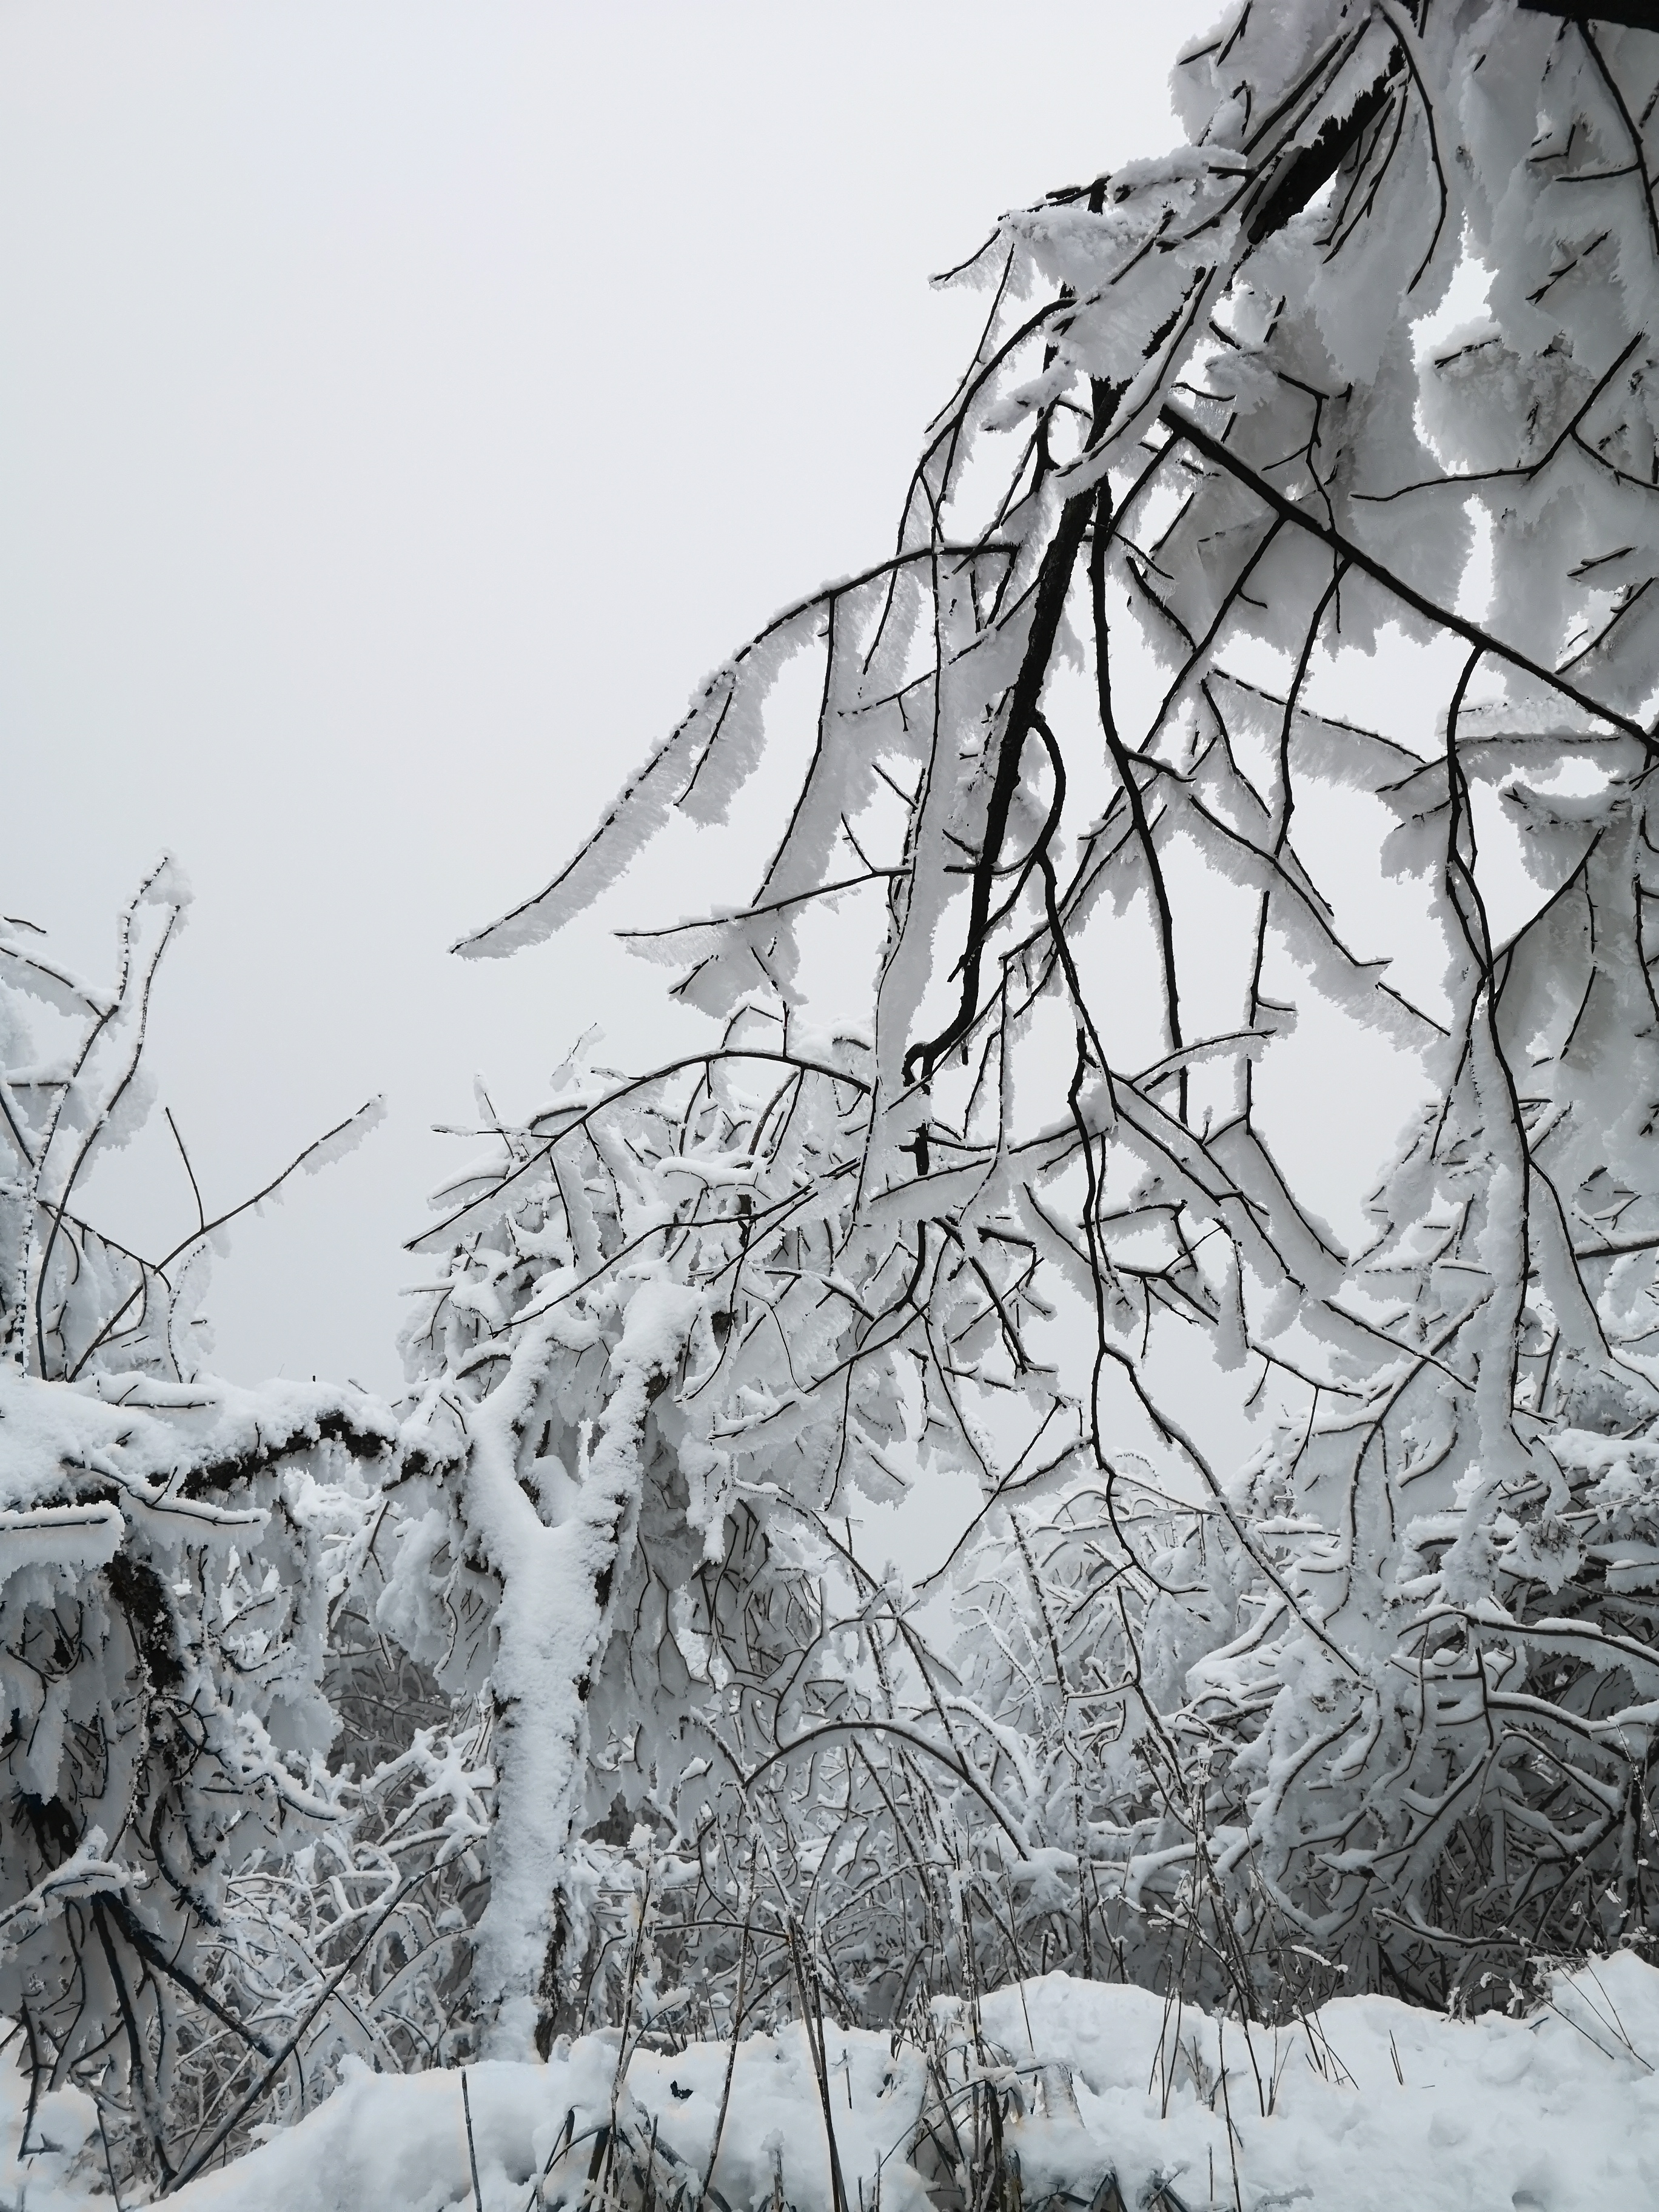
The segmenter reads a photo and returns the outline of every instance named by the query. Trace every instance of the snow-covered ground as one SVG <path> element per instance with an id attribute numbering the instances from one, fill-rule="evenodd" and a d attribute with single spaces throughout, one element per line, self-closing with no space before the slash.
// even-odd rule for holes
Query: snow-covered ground
<path id="1" fill-rule="evenodd" d="M 1148 1992 L 1051 1975 L 990 1996 L 982 2005 L 982 2056 L 960 2014 L 941 2016 L 953 2082 L 973 2073 L 1020 2093 L 1004 2140 L 1017 2154 L 1025 2205 L 1061 2189 L 1089 2203 L 1110 2171 L 1128 2208 L 1149 2203 L 1160 2182 L 1191 2212 L 1262 2212 L 1280 2206 L 1325 2212 L 1632 2212 L 1659 2203 L 1659 1972 L 1626 1954 L 1556 1982 L 1549 2005 L 1522 2021 L 1495 2014 L 1462 2024 L 1376 1996 L 1339 2000 L 1291 2029 L 1252 2031 L 1188 2010 L 1178 2018 Z M 543 2066 L 483 2062 L 466 2072 L 483 2212 L 529 2212 L 544 2172 L 545 2203 L 574 2198 L 615 2096 L 623 2121 L 696 2184 L 704 2173 L 728 2063 L 726 2045 L 700 2044 L 673 2056 L 636 2051 L 619 2086 L 615 2033 L 586 2038 Z M 184 2212 L 463 2212 L 473 2204 L 461 2078 L 455 2071 L 385 2078 L 356 2064 L 325 2106 L 233 2165 L 188 2185 L 173 2200 Z M 713 2185 L 733 2212 L 770 2200 L 776 2179 L 796 2212 L 820 2212 L 831 2203 L 823 2109 L 803 2031 L 796 2027 L 739 2045 Z M 911 2154 L 929 2085 L 921 2053 L 881 2035 L 825 2029 L 832 2114 L 848 2203 L 919 2212 L 927 2200 Z M 29 2154 L 20 2154 L 25 2085 L 9 2066 L 0 2084 L 0 2205 L 37 2212 L 82 2212 L 108 2191 L 91 2101 L 71 2091 L 42 2099 Z M 958 2128 L 970 2128 L 966 2087 L 954 2101 Z"/>

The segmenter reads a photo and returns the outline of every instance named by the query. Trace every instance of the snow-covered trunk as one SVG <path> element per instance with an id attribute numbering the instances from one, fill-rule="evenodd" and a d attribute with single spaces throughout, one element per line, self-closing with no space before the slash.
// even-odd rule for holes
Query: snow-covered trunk
<path id="1" fill-rule="evenodd" d="M 521 1470 L 535 1439 L 526 1434 L 554 1350 L 578 1348 L 572 1328 L 556 1313 L 526 1329 L 514 1347 L 504 1378 L 469 1414 L 469 1457 L 461 1509 L 468 1533 L 501 1583 L 490 1681 L 498 1786 L 489 1902 L 477 1936 L 476 1996 L 488 2055 L 521 2057 L 550 2049 L 569 1923 L 570 1846 L 583 1817 L 591 1730 L 589 1696 L 611 1629 L 614 1599 L 636 1529 L 647 1460 L 651 1403 L 678 1365 L 703 1303 L 696 1292 L 660 1279 L 637 1288 L 609 1365 L 611 1389 L 577 1471 L 575 1494 L 548 1524 Z"/>

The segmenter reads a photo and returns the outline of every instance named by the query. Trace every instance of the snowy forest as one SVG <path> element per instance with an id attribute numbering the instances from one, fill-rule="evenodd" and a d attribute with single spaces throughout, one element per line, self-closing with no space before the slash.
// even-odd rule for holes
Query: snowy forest
<path id="1" fill-rule="evenodd" d="M 422 1232 L 397 1403 L 342 1382 L 233 1386 L 200 1350 L 212 1253 L 270 1186 L 143 1256 L 88 1218 L 91 1170 L 161 1104 L 143 1058 L 153 986 L 190 894 L 164 860 L 119 912 L 110 969 L 82 980 L 24 920 L 0 924 L 0 2001 L 7 2204 L 52 2212 L 101 2202 L 629 2212 L 1036 2212 L 1659 2203 L 1659 842 L 1645 785 L 1659 750 L 1659 27 L 1498 0 L 1244 0 L 1173 62 L 1183 143 L 1009 213 L 941 283 L 978 292 L 983 328 L 863 569 L 784 606 L 716 672 L 585 843 L 458 954 L 494 959 L 576 925 L 640 857 L 739 825 L 705 908 L 628 940 L 707 1028 L 699 1052 L 619 1072 L 579 1053 L 520 1119 L 485 1093 Z M 332 1171 L 375 1107 L 319 1137 L 286 1172 Z"/>

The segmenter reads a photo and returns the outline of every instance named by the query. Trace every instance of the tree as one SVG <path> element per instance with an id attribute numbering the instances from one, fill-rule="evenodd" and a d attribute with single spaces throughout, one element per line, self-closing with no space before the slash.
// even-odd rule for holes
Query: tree
<path id="1" fill-rule="evenodd" d="M 1061 1964 L 1276 2014 L 1346 1984 L 1473 2007 L 1523 1994 L 1539 1959 L 1650 1940 L 1659 1613 L 1659 1013 L 1648 777 L 1655 753 L 1659 226 L 1651 168 L 1659 45 L 1645 30 L 1459 0 L 1246 0 L 1175 72 L 1187 144 L 1012 214 L 950 280 L 988 292 L 984 335 L 921 454 L 890 556 L 787 608 L 732 659 L 554 883 L 460 950 L 495 955 L 569 923 L 671 823 L 718 826 L 763 761 L 804 760 L 744 901 L 634 939 L 713 1024 L 707 1052 L 631 1078 L 574 1059 L 522 1122 L 480 1097 L 482 1156 L 442 1194 L 398 1433 L 356 1397 L 234 1400 L 181 1355 L 177 1275 L 119 1254 L 72 1216 L 79 1131 L 116 1134 L 148 955 L 76 1012 L 85 1048 L 60 1078 L 14 1052 L 8 1403 L 31 1407 L 3 1536 L 46 1553 L 6 1581 L 11 1832 L 38 1837 L 10 1920 L 37 1946 L 53 2065 L 136 2086 L 159 2173 L 216 2152 L 298 2056 L 302 2088 L 351 2042 L 387 2064 L 532 2050 L 586 2022 L 722 2028 L 786 2008 L 903 2024 L 919 1999 Z M 876 1558 L 852 1520 L 922 1486 L 957 1502 L 948 1554 L 925 1580 Z M 163 2067 L 180 1960 L 189 2003 L 234 2041 L 179 2148 Z M 259 1755 L 166 1761 L 199 1711 L 224 1707 Z M 42 1827 L 41 1721 L 80 1696 L 52 1772 L 69 1827 Z M 238 1638 L 276 1574 L 281 1667 Z M 798 656 L 813 668 L 816 719 L 792 728 L 778 676 Z M 108 1743 L 146 1745 L 111 1828 Z M 1441 330 L 1454 286 L 1480 313 Z"/>
<path id="2" fill-rule="evenodd" d="M 1632 1941 L 1649 1929 L 1656 1647 L 1654 1005 L 1647 793 L 1654 674 L 1656 44 L 1644 31 L 1447 0 L 1239 6 L 1175 71 L 1187 144 L 1012 214 L 950 279 L 989 294 L 983 337 L 917 465 L 891 556 L 787 609 L 728 665 L 550 887 L 459 950 L 501 954 L 568 924 L 671 819 L 717 823 L 769 746 L 767 694 L 793 654 L 822 667 L 810 757 L 750 897 L 641 943 L 681 966 L 676 992 L 728 1026 L 702 1069 L 597 1092 L 589 1080 L 499 1146 L 454 1222 L 449 1272 L 422 1340 L 428 1406 L 450 1408 L 448 1605 L 496 1639 L 496 1692 L 503 1790 L 495 1859 L 526 1884 L 488 1908 L 482 1996 L 506 2046 L 551 2033 L 584 1912 L 583 1833 L 618 1788 L 682 1854 L 684 1942 L 735 1988 L 770 1869 L 775 1968 L 890 2014 L 918 1981 L 1106 1960 L 1261 2008 L 1346 1975 L 1437 2003 L 1523 1981 L 1533 1956 Z M 928 1469 L 973 1486 L 977 1514 L 950 1568 L 960 1634 L 942 1646 L 898 1577 L 869 1571 L 838 1521 Z M 580 1561 L 580 1658 L 526 1624 L 534 1547 Z M 516 1702 L 565 1681 L 556 1775 L 532 1772 Z M 1373 1089 L 1398 1098 L 1406 1136 L 1376 1158 L 1351 1098 Z M 1424 319 L 1485 278 L 1486 312 L 1418 359 Z M 715 1666 L 744 1607 L 806 1622 Z M 872 981 L 852 1022 L 835 987 L 865 957 Z"/>
<path id="3" fill-rule="evenodd" d="M 65 972 L 31 924 L 0 926 L 0 1260 L 6 1289 L 5 1361 L 0 1370 L 0 2007 L 20 2027 L 35 2093 L 72 2081 L 92 2088 L 121 2156 L 165 2183 L 176 2172 L 179 2111 L 223 2093 L 277 2051 L 296 1999 L 298 1924 L 276 1931 L 258 1882 L 238 1896 L 235 1876 L 349 1826 L 350 1799 L 325 1758 L 340 1728 L 330 1646 L 377 1524 L 377 1478 L 397 1440 L 390 1413 L 359 1392 L 307 1382 L 241 1390 L 204 1375 L 199 1307 L 211 1245 L 236 1216 L 346 1150 L 379 1115 L 378 1101 L 349 1118 L 241 1205 L 196 1225 L 157 1263 L 101 1235 L 82 1212 L 82 1190 L 101 1151 L 126 1141 L 152 1103 L 143 1059 L 152 986 L 190 897 L 177 866 L 163 862 L 121 915 L 115 987 L 94 988 Z"/>

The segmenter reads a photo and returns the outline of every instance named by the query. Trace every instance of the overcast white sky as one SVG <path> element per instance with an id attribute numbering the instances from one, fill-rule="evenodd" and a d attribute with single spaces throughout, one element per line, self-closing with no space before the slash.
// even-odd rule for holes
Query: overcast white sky
<path id="1" fill-rule="evenodd" d="M 656 971 L 627 960 L 599 927 L 501 963 L 459 963 L 445 946 L 543 883 L 708 671 L 785 599 L 884 550 L 921 427 L 965 352 L 978 302 L 928 292 L 927 273 L 962 257 L 1001 208 L 1171 141 L 1167 67 L 1213 1 L 887 0 L 507 4 L 507 0 L 4 1 L 0 13 L 0 909 L 38 921 L 84 969 L 107 972 L 114 912 L 161 849 L 179 855 L 198 896 L 161 990 L 155 1066 L 212 1205 L 237 1195 L 373 1091 L 389 1093 L 391 1121 L 359 1153 L 242 1229 L 210 1300 L 225 1372 L 350 1375 L 392 1389 L 404 1238 L 423 1224 L 425 1193 L 457 1157 L 428 1127 L 470 1116 L 475 1068 L 508 1111 L 530 1106 L 569 1042 L 598 1018 L 613 1057 L 636 1064 L 673 1046 Z M 191 1215 L 179 1164 L 154 1130 L 106 1188 L 114 1227 L 168 1243 Z"/>

